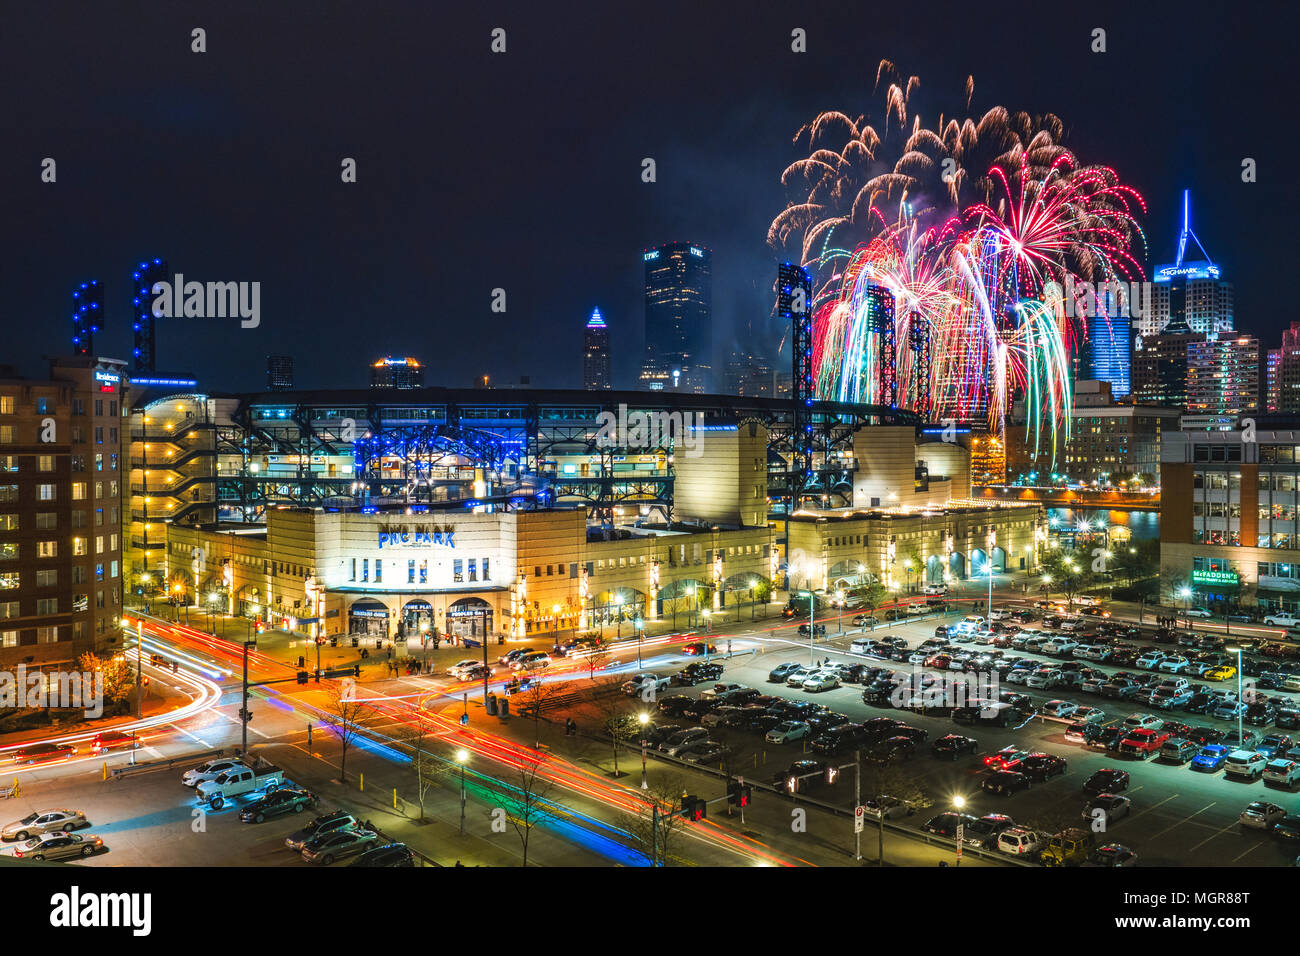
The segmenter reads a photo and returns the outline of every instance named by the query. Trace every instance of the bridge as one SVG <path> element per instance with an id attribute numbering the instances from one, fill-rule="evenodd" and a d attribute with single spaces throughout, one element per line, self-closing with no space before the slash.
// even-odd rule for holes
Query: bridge
<path id="1" fill-rule="evenodd" d="M 1091 508 L 1159 512 L 1161 499 L 1159 492 L 1125 492 L 1113 490 L 1096 490 L 996 485 L 971 488 L 971 498 L 1007 502 L 1038 503 L 1048 507 Z"/>

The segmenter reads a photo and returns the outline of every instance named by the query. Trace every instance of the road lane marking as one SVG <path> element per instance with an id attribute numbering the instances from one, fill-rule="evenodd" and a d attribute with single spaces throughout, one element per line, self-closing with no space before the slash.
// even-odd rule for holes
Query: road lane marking
<path id="1" fill-rule="evenodd" d="M 1191 822 L 1194 817 L 1217 805 L 1217 800 L 1184 818 L 1175 822 L 1165 829 L 1150 835 L 1147 839 L 1152 840 L 1185 823 Z"/>

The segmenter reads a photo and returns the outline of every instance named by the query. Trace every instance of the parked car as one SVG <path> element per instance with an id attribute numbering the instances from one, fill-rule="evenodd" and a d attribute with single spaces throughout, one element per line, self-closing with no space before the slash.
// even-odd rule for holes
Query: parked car
<path id="1" fill-rule="evenodd" d="M 184 772 L 181 779 L 182 784 L 192 788 L 205 781 L 214 780 L 223 773 L 237 766 L 245 766 L 238 758 L 227 758 L 223 757 L 207 761 L 200 765 Z"/>
<path id="2" fill-rule="evenodd" d="M 949 734 L 935 740 L 931 744 L 931 752 L 936 757 L 956 761 L 962 753 L 974 755 L 978 752 L 978 741 L 973 738 L 956 734 Z"/>
<path id="3" fill-rule="evenodd" d="M 1012 794 L 1029 788 L 1031 779 L 1022 773 L 1006 770 L 997 770 L 985 777 L 981 783 L 981 789 L 999 795 Z"/>
<path id="4" fill-rule="evenodd" d="M 281 788 L 275 790 L 258 800 L 241 809 L 239 818 L 244 822 L 262 823 L 266 818 L 289 813 L 299 813 L 306 809 L 315 808 L 317 804 L 317 797 L 307 790 L 292 788 Z"/>
<path id="5" fill-rule="evenodd" d="M 1258 779 L 1262 776 L 1268 760 L 1266 755 L 1258 751 L 1241 749 L 1232 751 L 1228 754 L 1223 766 L 1226 776 L 1245 777 L 1249 779 Z"/>
<path id="6" fill-rule="evenodd" d="M 1244 826 L 1256 829 L 1269 829 L 1277 822 L 1285 818 L 1286 812 L 1284 808 L 1275 804 L 1262 801 L 1256 801 L 1249 804 L 1239 815 L 1239 822 Z"/>
<path id="7" fill-rule="evenodd" d="M 0 839 L 23 841 L 42 834 L 59 831 L 70 831 L 89 828 L 91 824 L 87 819 L 83 811 L 59 808 L 37 811 L 4 826 L 0 833 Z"/>
<path id="8" fill-rule="evenodd" d="M 1104 793 L 1118 793 L 1127 789 L 1130 782 L 1130 774 L 1126 771 L 1116 768 L 1103 768 L 1090 775 L 1083 785 L 1083 789 L 1086 793 L 1097 795 Z"/>
<path id="9" fill-rule="evenodd" d="M 405 843 L 395 842 L 369 849 L 357 856 L 350 865 L 354 867 L 414 867 L 418 865 L 416 858 L 412 850 Z"/>
<path id="10" fill-rule="evenodd" d="M 304 861 L 327 866 L 340 859 L 358 855 L 376 846 L 379 838 L 375 832 L 363 828 L 334 830 L 309 840 L 303 847 L 301 854 Z"/>
<path id="11" fill-rule="evenodd" d="M 1101 793 L 1089 800 L 1085 805 L 1081 815 L 1087 821 L 1102 820 L 1106 826 L 1130 813 L 1131 807 L 1131 800 L 1126 797 L 1110 793 Z"/>
<path id="12" fill-rule="evenodd" d="M 977 822 L 977 818 L 970 814 L 949 811 L 936 815 L 923 824 L 921 829 L 925 832 L 952 839 L 956 837 L 956 832 L 959 825 L 968 829 Z"/>
<path id="13" fill-rule="evenodd" d="M 1041 851 L 1044 845 L 1044 837 L 1039 832 L 1020 827 L 1012 827 L 1000 832 L 997 841 L 997 849 L 1002 852 L 1019 856 L 1031 856 Z"/>
<path id="14" fill-rule="evenodd" d="M 55 831 L 35 836 L 23 842 L 0 849 L 0 855 L 35 862 L 51 861 L 91 856 L 103 849 L 103 840 L 99 836 L 74 834 L 63 831 Z"/>
<path id="15" fill-rule="evenodd" d="M 314 838 L 336 830 L 357 828 L 361 823 L 351 814 L 341 809 L 315 818 L 305 826 L 286 837 L 285 845 L 296 852 L 300 852 L 305 844 Z"/>
<path id="16" fill-rule="evenodd" d="M 1276 758 L 1269 761 L 1265 768 L 1263 776 L 1265 783 L 1288 788 L 1293 788 L 1300 780 L 1300 761 L 1283 758 Z"/>
<path id="17" fill-rule="evenodd" d="M 809 726 L 806 722 L 786 720 L 769 730 L 765 736 L 767 742 L 775 744 L 783 744 L 802 739 L 809 734 Z"/>

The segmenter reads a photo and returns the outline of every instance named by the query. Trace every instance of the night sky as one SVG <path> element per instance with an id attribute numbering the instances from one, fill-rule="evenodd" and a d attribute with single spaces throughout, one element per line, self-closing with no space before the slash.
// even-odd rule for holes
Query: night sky
<path id="1" fill-rule="evenodd" d="M 368 360 L 390 352 L 422 358 L 430 385 L 466 386 L 483 373 L 504 384 L 530 374 L 533 385 L 580 385 L 582 325 L 595 305 L 611 326 L 616 384 L 627 384 L 641 355 L 641 250 L 667 240 L 688 240 L 713 249 L 716 354 L 752 337 L 760 350 L 775 351 L 770 291 L 777 258 L 764 244 L 769 221 L 785 205 L 778 175 L 796 157 L 793 133 L 824 108 L 881 119 L 884 93 L 872 91 L 881 57 L 923 81 L 910 106 L 925 122 L 964 111 L 963 81 L 975 75 L 974 115 L 994 105 L 1059 115 L 1066 123 L 1065 143 L 1086 163 L 1107 163 L 1148 199 L 1149 264 L 1173 259 L 1181 189 L 1193 189 L 1195 230 L 1236 288 L 1237 326 L 1272 344 L 1295 315 L 1295 6 L 1038 4 L 832 3 L 570 3 L 286 2 L 30 4 L 4 0 L 0 36 L 0 89 L 7 122 L 0 166 L 4 351 L 0 360 L 40 375 L 43 356 L 68 352 L 72 283 L 97 277 L 107 285 L 106 331 L 95 340 L 99 355 L 130 357 L 130 268 L 143 257 L 162 256 L 189 279 L 262 282 L 261 327 L 243 331 L 233 319 L 159 319 L 159 371 L 194 373 L 209 391 L 262 389 L 267 352 L 294 354 L 298 387 L 364 387 Z M 790 53 L 792 28 L 807 29 L 809 53 Z M 341 158 L 357 159 L 358 183 L 340 183 Z M 507 30 L 507 54 L 489 52 L 491 29 Z M 658 183 L 641 183 L 641 158 L 657 160 Z M 1107 29 L 1107 53 L 1089 52 L 1093 27 Z M 56 158 L 57 184 L 40 182 L 42 158 Z M 207 53 L 190 52 L 192 28 L 207 29 Z M 1258 161 L 1258 182 L 1241 182 L 1242 158 Z M 493 288 L 507 290 L 506 314 L 489 311 Z"/>

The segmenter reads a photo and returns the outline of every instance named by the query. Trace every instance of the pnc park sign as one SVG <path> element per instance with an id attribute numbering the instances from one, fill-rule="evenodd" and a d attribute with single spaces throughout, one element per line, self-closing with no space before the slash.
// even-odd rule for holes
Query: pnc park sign
<path id="1" fill-rule="evenodd" d="M 410 526 L 385 526 L 378 531 L 378 546 L 380 550 L 386 548 L 420 548 L 434 546 L 455 548 L 454 528 L 450 526 L 428 525 L 414 525 Z"/>

